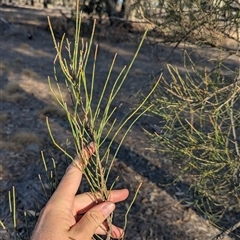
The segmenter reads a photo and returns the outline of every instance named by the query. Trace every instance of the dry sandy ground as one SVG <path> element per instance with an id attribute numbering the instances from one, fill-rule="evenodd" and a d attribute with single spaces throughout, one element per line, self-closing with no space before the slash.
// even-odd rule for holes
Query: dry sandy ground
<path id="1" fill-rule="evenodd" d="M 46 29 L 47 23 L 46 16 L 61 17 L 58 10 L 43 10 L 20 8 L 0 7 L 0 15 L 11 24 L 11 28 L 1 22 L 0 45 L 0 51 L 1 57 L 0 68 L 1 94 L 1 116 L 0 120 L 1 148 L 1 183 L 0 214 L 5 224 L 11 228 L 11 220 L 8 208 L 8 192 L 14 184 L 17 194 L 18 218 L 18 229 L 21 234 L 26 235 L 26 230 L 23 220 L 23 212 L 29 210 L 33 212 L 39 211 L 47 199 L 43 192 L 38 177 L 38 173 L 42 176 L 45 184 L 47 175 L 44 169 L 39 151 L 44 151 L 46 160 L 51 171 L 53 157 L 56 161 L 60 177 L 67 165 L 65 157 L 52 144 L 46 129 L 45 117 L 49 116 L 53 132 L 60 143 L 65 144 L 66 138 L 70 136 L 69 129 L 61 111 L 56 107 L 48 87 L 47 77 L 53 75 L 53 63 L 55 52 L 50 34 Z M 142 128 L 145 124 L 155 120 L 146 117 L 136 123 L 136 124 L 129 134 L 119 152 L 113 171 L 113 176 L 120 175 L 117 187 L 128 187 L 131 193 L 128 201 L 120 205 L 116 212 L 115 222 L 122 226 L 125 212 L 139 183 L 144 183 L 130 213 L 126 239 L 136 240 L 145 239 L 153 240 L 158 239 L 198 240 L 212 239 L 219 231 L 189 206 L 181 204 L 179 197 L 184 195 L 188 188 L 188 184 L 182 183 L 176 186 L 167 187 L 162 185 L 174 178 L 174 169 L 164 157 L 153 151 L 157 146 L 143 133 Z M 145 43 L 115 103 L 116 106 L 122 105 L 117 114 L 119 118 L 125 115 L 138 100 L 134 94 L 140 89 L 148 91 L 148 84 L 151 76 L 165 69 L 165 64 L 170 63 L 178 67 L 183 73 L 182 58 L 184 49 L 188 50 L 199 64 L 199 68 L 206 66 L 209 70 L 219 55 L 219 51 L 210 47 L 202 48 L 190 44 L 186 45 L 181 45 L 167 58 L 173 46 L 163 44 L 150 45 L 150 37 Z M 119 29 L 108 28 L 97 32 L 95 41 L 99 44 L 99 49 L 96 79 L 97 84 L 96 99 L 99 95 L 109 68 L 111 60 L 116 52 L 118 53 L 117 65 L 114 69 L 115 76 L 121 67 L 130 62 L 141 36 Z M 222 52 L 221 56 L 226 59 L 226 64 L 235 68 L 239 63 L 239 59 L 234 55 Z M 240 219 L 236 216 L 228 216 L 230 225 Z M 61 24 L 62 20 L 58 19 L 60 27 L 56 25 L 60 34 L 64 31 Z M 89 28 L 86 23 L 84 31 L 85 37 L 89 36 Z M 114 143 L 115 148 L 121 136 Z M 0 234 L 6 234 L 2 230 Z M 31 226 L 35 222 L 30 222 Z"/>

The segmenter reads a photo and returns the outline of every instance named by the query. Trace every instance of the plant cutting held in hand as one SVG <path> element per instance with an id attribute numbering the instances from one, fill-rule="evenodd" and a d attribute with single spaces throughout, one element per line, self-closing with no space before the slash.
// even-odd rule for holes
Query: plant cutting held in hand
<path id="1" fill-rule="evenodd" d="M 118 124 L 116 119 L 110 122 L 117 107 L 113 107 L 113 102 L 121 88 L 138 53 L 143 42 L 146 31 L 133 58 L 129 65 L 122 68 L 115 80 L 109 93 L 106 91 L 108 87 L 117 55 L 115 55 L 112 61 L 99 98 L 97 104 L 94 93 L 96 89 L 95 72 L 97 59 L 98 45 L 95 49 L 91 75 L 90 80 L 87 76 L 86 71 L 92 47 L 95 25 L 94 21 L 93 30 L 89 42 L 80 39 L 81 15 L 78 9 L 79 4 L 77 4 L 76 19 L 76 30 L 74 38 L 73 49 L 70 41 L 63 36 L 59 44 L 56 39 L 49 19 L 49 24 L 57 54 L 55 59 L 59 64 L 64 77 L 65 83 L 64 90 L 61 85 L 56 74 L 56 68 L 54 76 L 57 88 L 57 92 L 54 90 L 52 81 L 49 78 L 49 84 L 51 91 L 59 105 L 63 108 L 66 114 L 73 138 L 76 154 L 82 158 L 86 167 L 82 170 L 88 182 L 90 188 L 93 193 L 97 193 L 98 198 L 100 194 L 101 201 L 105 201 L 109 199 L 109 192 L 114 186 L 115 181 L 109 183 L 110 172 L 112 168 L 114 160 L 123 141 L 129 130 L 139 117 L 147 111 L 151 106 L 143 111 L 141 108 L 158 84 L 159 80 L 138 107 L 133 111 Z M 84 160 L 84 156 L 81 156 L 81 151 L 91 140 L 95 145 L 95 153 L 88 161 Z M 124 129 L 124 133 L 112 157 L 110 157 L 110 149 L 112 144 L 119 132 Z M 74 162 L 74 157 L 57 143 L 54 138 L 48 121 L 47 119 L 47 125 L 52 139 L 55 145 L 67 156 Z M 108 229 L 106 235 L 106 239 L 110 239 L 111 228 L 112 224 L 112 215 L 107 219 Z M 70 104 L 64 97 L 62 92 L 67 89 L 71 99 Z M 100 147 L 104 144 L 106 147 L 104 154 L 101 154 Z M 63 52 L 64 46 L 68 55 L 68 59 L 63 57 Z M 128 209 L 125 218 L 125 228 L 127 219 Z M 103 101 L 107 99 L 107 103 L 103 106 Z M 105 141 L 110 137 L 111 141 Z"/>

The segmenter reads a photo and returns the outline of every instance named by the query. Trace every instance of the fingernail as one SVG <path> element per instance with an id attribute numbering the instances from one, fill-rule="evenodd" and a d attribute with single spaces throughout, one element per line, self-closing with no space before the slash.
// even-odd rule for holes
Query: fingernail
<path id="1" fill-rule="evenodd" d="M 108 217 L 110 214 L 111 213 L 113 212 L 115 208 L 115 204 L 111 202 L 108 202 L 104 204 L 102 208 L 102 212 L 104 216 L 104 217 Z"/>

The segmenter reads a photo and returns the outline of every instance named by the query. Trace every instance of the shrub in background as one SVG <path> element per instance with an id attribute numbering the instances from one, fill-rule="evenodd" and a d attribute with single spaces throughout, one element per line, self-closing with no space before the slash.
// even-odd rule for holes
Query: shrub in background
<path id="1" fill-rule="evenodd" d="M 207 217 L 215 222 L 227 211 L 240 211 L 240 104 L 240 73 L 238 68 L 236 71 L 228 69 L 221 63 L 210 73 L 199 71 L 188 55 L 186 55 L 190 62 L 190 66 L 185 65 L 185 74 L 179 73 L 178 69 L 169 64 L 167 67 L 171 77 L 170 79 L 163 79 L 151 97 L 149 103 L 154 107 L 149 111 L 159 118 L 159 126 L 153 126 L 155 133 L 148 132 L 151 136 L 159 145 L 157 150 L 166 153 L 167 158 L 171 158 L 179 167 L 179 180 L 185 174 L 189 180 L 191 186 L 194 190 L 195 196 L 195 204 Z M 223 68 L 232 74 L 232 78 L 225 77 L 222 72 Z"/>

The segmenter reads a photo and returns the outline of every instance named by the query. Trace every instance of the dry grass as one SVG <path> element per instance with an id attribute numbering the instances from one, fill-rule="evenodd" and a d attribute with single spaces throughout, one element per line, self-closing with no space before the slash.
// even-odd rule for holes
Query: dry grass
<path id="1" fill-rule="evenodd" d="M 20 48 L 25 50 L 29 50 L 30 49 L 30 45 L 25 43 L 21 43 L 19 47 Z"/>
<path id="2" fill-rule="evenodd" d="M 37 73 L 29 69 L 23 69 L 22 74 L 25 75 L 25 76 L 33 79 L 38 77 Z"/>
<path id="3" fill-rule="evenodd" d="M 61 118 L 65 118 L 66 116 L 66 114 L 62 108 L 58 106 L 52 105 L 48 105 L 42 109 L 37 113 L 40 115 L 53 115 L 57 116 Z"/>
<path id="4" fill-rule="evenodd" d="M 18 152 L 30 144 L 34 143 L 37 144 L 41 144 L 41 140 L 37 134 L 30 132 L 24 131 L 20 131 L 12 135 L 8 141 L 0 140 L 0 145 L 1 149 L 16 152 Z"/>
<path id="5" fill-rule="evenodd" d="M 40 144 L 41 142 L 41 140 L 40 140 L 38 135 L 32 132 L 22 131 L 18 131 L 20 132 L 17 132 L 13 135 L 11 136 L 10 140 L 16 144 L 19 144 L 23 146 L 27 146 L 28 144 L 35 143 Z"/>
<path id="6" fill-rule="evenodd" d="M 22 100 L 26 98 L 26 96 L 24 92 L 18 84 L 11 82 L 10 82 L 3 88 L 5 89 L 0 90 L 0 100 L 2 101 L 6 101 L 17 102 Z"/>
<path id="7" fill-rule="evenodd" d="M 10 82 L 5 86 L 4 90 L 6 90 L 4 91 L 10 94 L 11 93 L 22 92 L 22 90 L 20 86 L 16 83 L 12 82 Z"/>
<path id="8" fill-rule="evenodd" d="M 2 90 L 0 90 L 0 100 L 2 101 L 17 102 L 21 101 L 21 100 L 25 99 L 26 95 L 23 93 L 18 93 L 10 94 Z"/>
<path id="9" fill-rule="evenodd" d="M 17 144 L 16 144 L 13 142 L 0 140 L 0 148 L 4 150 L 10 151 L 17 152 L 21 149 L 21 145 Z"/>

